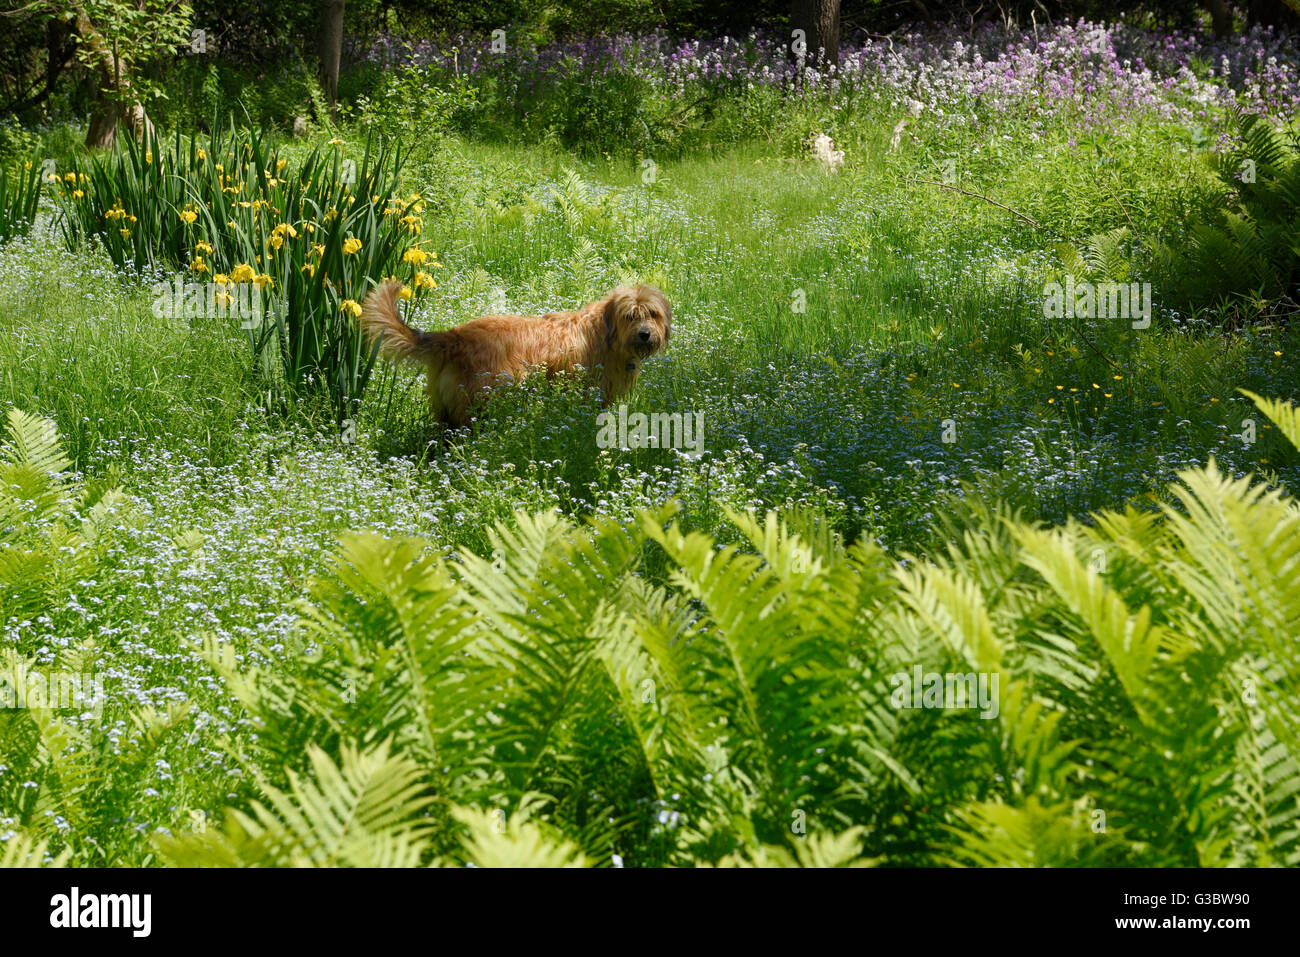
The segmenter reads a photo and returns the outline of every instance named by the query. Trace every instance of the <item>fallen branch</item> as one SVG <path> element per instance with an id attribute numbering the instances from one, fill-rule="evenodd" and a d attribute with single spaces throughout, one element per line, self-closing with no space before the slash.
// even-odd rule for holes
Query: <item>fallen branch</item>
<path id="1" fill-rule="evenodd" d="M 1046 227 L 1024 214 L 1012 208 L 994 200 L 984 195 L 955 186 L 936 181 L 922 180 L 916 180 L 918 183 L 935 186 L 971 197 L 980 199 L 992 205 L 1007 211 L 1036 228 L 1051 233 Z"/>

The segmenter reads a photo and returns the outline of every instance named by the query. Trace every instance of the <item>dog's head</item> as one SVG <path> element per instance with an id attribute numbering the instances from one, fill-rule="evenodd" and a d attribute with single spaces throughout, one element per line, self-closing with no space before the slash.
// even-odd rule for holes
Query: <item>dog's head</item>
<path id="1" fill-rule="evenodd" d="M 659 290 L 649 285 L 616 289 L 609 297 L 603 313 L 608 346 L 617 354 L 645 358 L 662 350 L 668 342 L 671 332 L 671 308 L 667 300 Z"/>

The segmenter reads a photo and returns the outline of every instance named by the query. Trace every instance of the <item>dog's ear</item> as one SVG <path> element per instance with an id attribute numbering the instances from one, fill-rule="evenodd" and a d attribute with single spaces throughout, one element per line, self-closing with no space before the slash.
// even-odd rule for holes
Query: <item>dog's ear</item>
<path id="1" fill-rule="evenodd" d="M 606 346 L 613 346 L 618 326 L 618 321 L 623 313 L 624 305 L 624 297 L 621 291 L 615 291 L 609 297 L 603 310 L 603 317 L 606 334 Z"/>

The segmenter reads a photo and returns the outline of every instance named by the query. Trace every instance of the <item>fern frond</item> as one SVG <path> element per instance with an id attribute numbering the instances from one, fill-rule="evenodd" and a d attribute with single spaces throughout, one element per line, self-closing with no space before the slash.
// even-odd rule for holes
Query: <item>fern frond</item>
<path id="1" fill-rule="evenodd" d="M 48 839 L 37 840 L 27 835 L 15 834 L 0 844 L 0 869 L 52 867 L 50 868 L 62 868 L 67 866 L 72 851 L 66 849 L 46 860 L 49 843 Z"/>
<path id="2" fill-rule="evenodd" d="M 488 813 L 474 809 L 457 807 L 452 810 L 452 815 L 468 829 L 461 842 L 466 860 L 475 867 L 486 868 L 587 868 L 594 864 L 575 844 L 547 831 L 537 824 L 519 815 L 506 818 L 503 812 Z"/>
<path id="3" fill-rule="evenodd" d="M 270 806 L 254 802 L 250 813 L 232 809 L 225 833 L 206 833 L 178 838 L 158 836 L 154 840 L 165 857 L 182 866 L 203 862 L 249 866 L 293 866 L 410 867 L 418 865 L 428 843 L 420 813 L 431 801 L 423 770 L 412 760 L 391 753 L 386 741 L 366 752 L 346 744 L 341 748 L 342 765 L 336 765 L 320 748 L 311 748 L 307 754 L 315 775 L 309 779 L 289 771 L 290 792 L 281 791 L 262 780 L 261 788 Z"/>
<path id="4" fill-rule="evenodd" d="M 717 867 L 726 868 L 869 868 L 880 864 L 880 859 L 861 856 L 865 827 L 852 827 L 840 833 L 815 833 L 793 841 L 792 850 L 782 846 L 766 845 L 746 849 L 727 856 L 718 862 Z"/>

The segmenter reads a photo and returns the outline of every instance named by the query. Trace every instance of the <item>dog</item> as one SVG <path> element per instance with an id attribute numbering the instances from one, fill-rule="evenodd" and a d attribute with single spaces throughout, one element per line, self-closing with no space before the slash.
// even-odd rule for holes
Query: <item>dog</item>
<path id="1" fill-rule="evenodd" d="M 671 308 L 665 296 L 652 286 L 621 287 L 579 309 L 540 316 L 494 315 L 475 319 L 444 331 L 428 332 L 410 328 L 401 317 L 396 304 L 402 285 L 392 279 L 376 287 L 364 300 L 359 321 L 366 341 L 388 359 L 413 361 L 426 366 L 428 396 L 433 417 L 452 428 L 470 424 L 469 409 L 485 390 L 504 382 L 517 381 L 540 367 L 549 378 L 560 372 L 582 372 L 598 383 L 605 405 L 627 394 L 636 380 L 646 359 L 665 349 L 671 334 Z"/>

